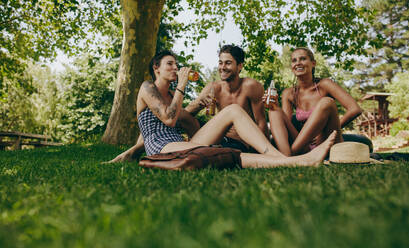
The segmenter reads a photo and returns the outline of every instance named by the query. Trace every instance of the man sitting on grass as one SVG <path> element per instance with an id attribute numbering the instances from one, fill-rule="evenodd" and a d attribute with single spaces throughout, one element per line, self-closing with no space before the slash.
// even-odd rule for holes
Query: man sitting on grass
<path id="1" fill-rule="evenodd" d="M 197 131 L 199 127 L 196 119 L 192 117 L 208 105 L 212 103 L 214 97 L 215 98 L 217 110 L 219 111 L 232 104 L 237 104 L 243 108 L 256 123 L 260 130 L 267 136 L 267 126 L 264 111 L 264 107 L 262 99 L 264 92 L 262 84 L 251 78 L 241 78 L 239 75 L 243 67 L 245 54 L 242 48 L 232 45 L 225 45 L 220 49 L 219 54 L 218 70 L 221 80 L 208 83 L 202 91 L 196 100 L 192 101 L 185 109 L 179 120 L 181 127 L 185 128 L 189 138 Z M 222 147 L 229 147 L 238 149 L 244 152 L 254 151 L 250 146 L 240 139 L 233 126 L 226 134 L 221 141 Z M 109 162 L 115 162 L 132 161 L 138 159 L 144 150 L 143 140 L 140 136 L 136 145 L 135 145 Z"/>

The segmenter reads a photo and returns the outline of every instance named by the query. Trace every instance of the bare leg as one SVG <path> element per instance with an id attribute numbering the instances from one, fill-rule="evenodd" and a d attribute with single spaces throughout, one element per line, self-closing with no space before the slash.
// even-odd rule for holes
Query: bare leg
<path id="1" fill-rule="evenodd" d="M 138 138 L 137 143 L 133 146 L 113 159 L 107 162 L 103 162 L 106 163 L 126 162 L 129 162 L 137 160 L 141 154 L 145 151 L 144 147 L 144 143 L 142 135 L 140 134 Z"/>
<path id="2" fill-rule="evenodd" d="M 280 152 L 287 156 L 291 156 L 290 141 L 294 141 L 298 134 L 298 132 L 291 122 L 287 117 L 282 110 L 278 108 L 274 110 L 269 110 L 268 114 L 269 118 L 271 134 L 277 147 Z"/>
<path id="3" fill-rule="evenodd" d="M 337 135 L 337 131 L 333 131 L 326 140 L 313 150 L 305 154 L 297 156 L 291 157 L 273 157 L 269 155 L 259 154 L 243 153 L 241 154 L 242 166 L 244 168 L 272 168 L 282 166 L 318 166 L 323 160 L 327 154 L 330 148 L 334 143 Z"/>
<path id="4" fill-rule="evenodd" d="M 322 97 L 312 113 L 298 135 L 291 147 L 292 154 L 297 154 L 304 150 L 311 141 L 317 136 L 325 131 L 326 135 L 322 138 L 326 138 L 328 134 L 334 130 L 338 131 L 337 132 L 337 140 L 339 141 L 341 136 L 340 125 L 337 109 L 336 105 L 333 99 L 329 97 Z"/>
<path id="5" fill-rule="evenodd" d="M 192 138 L 195 133 L 200 129 L 199 121 L 188 112 L 186 110 L 182 109 L 179 116 L 178 121 L 180 125 L 185 131 L 189 137 L 190 138 Z"/>
<path id="6" fill-rule="evenodd" d="M 138 138 L 137 143 L 133 146 L 113 159 L 109 161 L 103 163 L 129 162 L 137 160 L 140 156 L 145 150 L 144 145 L 144 141 L 142 135 L 140 134 Z M 195 118 L 189 113 L 183 109 L 182 108 L 178 121 L 180 125 L 186 132 L 190 138 L 195 134 L 200 127 L 199 123 L 196 118 Z"/>
<path id="7" fill-rule="evenodd" d="M 241 139 L 250 145 L 260 153 L 280 157 L 286 157 L 274 148 L 251 118 L 248 115 L 238 104 L 233 104 L 226 107 L 202 127 L 191 139 L 191 143 L 198 145 L 205 145 L 218 144 L 229 128 L 233 125 L 235 128 Z M 175 143 L 171 143 L 165 146 L 161 151 L 164 152 L 186 149 L 189 145 L 183 142 L 179 142 Z"/>

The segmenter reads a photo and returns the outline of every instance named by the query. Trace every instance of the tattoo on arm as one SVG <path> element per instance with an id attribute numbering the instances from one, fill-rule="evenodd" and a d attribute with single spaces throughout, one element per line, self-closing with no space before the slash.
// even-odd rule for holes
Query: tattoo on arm
<path id="1" fill-rule="evenodd" d="M 155 107 L 152 109 L 150 110 L 157 116 L 159 117 L 157 118 L 161 117 L 160 109 L 157 107 Z"/>
<path id="2" fill-rule="evenodd" d="M 166 105 L 164 101 L 164 100 L 156 87 L 153 83 L 145 83 L 144 85 L 147 92 L 151 97 L 156 99 L 160 101 L 163 104 L 161 105 Z M 173 119 L 177 116 L 176 115 L 177 104 L 173 103 L 169 106 L 168 107 L 166 113 L 169 118 Z M 151 110 L 156 116 L 161 117 L 161 112 L 160 110 L 161 106 L 156 106 L 151 109 Z"/>
<path id="3" fill-rule="evenodd" d="M 177 107 L 175 103 L 172 103 L 168 108 L 168 116 L 172 119 L 174 119 L 176 116 L 176 107 Z"/>
<path id="4" fill-rule="evenodd" d="M 146 82 L 145 87 L 146 89 L 149 94 L 154 98 L 159 99 L 162 103 L 163 101 L 163 100 L 159 92 L 153 83 L 147 84 Z"/>
<path id="5" fill-rule="evenodd" d="M 164 101 L 162 97 L 156 87 L 153 83 L 151 83 L 147 82 L 143 84 L 143 85 L 146 91 L 151 97 L 156 99 L 160 101 L 163 105 L 164 103 Z M 161 116 L 160 107 L 158 106 L 156 106 L 151 109 L 151 110 L 156 116 L 160 118 Z"/>

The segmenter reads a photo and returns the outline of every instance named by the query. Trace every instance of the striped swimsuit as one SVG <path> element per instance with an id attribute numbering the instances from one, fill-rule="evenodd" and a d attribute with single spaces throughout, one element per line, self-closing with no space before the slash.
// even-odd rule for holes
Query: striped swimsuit
<path id="1" fill-rule="evenodd" d="M 163 122 L 156 117 L 149 108 L 145 108 L 138 116 L 138 124 L 142 135 L 144 140 L 144 144 L 147 155 L 151 155 L 160 153 L 164 146 L 170 143 L 175 142 L 180 142 L 184 141 L 184 140 L 180 132 L 179 128 L 166 126 Z"/>

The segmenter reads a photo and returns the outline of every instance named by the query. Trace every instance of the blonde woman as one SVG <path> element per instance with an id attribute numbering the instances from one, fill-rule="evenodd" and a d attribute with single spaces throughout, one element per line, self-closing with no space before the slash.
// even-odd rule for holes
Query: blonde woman
<path id="1" fill-rule="evenodd" d="M 291 69 L 297 81 L 295 86 L 284 90 L 282 94 L 282 108 L 269 109 L 269 115 L 270 127 L 273 138 L 280 152 L 286 155 L 291 155 L 302 154 L 310 151 L 326 140 L 333 131 L 337 131 L 336 142 L 342 142 L 341 128 L 349 123 L 361 114 L 362 110 L 354 99 L 341 87 L 332 80 L 328 78 L 315 78 L 314 74 L 316 63 L 313 53 L 308 48 L 301 47 L 294 49 L 291 55 Z M 336 99 L 346 110 L 345 114 L 340 119 L 335 101 Z M 295 111 L 295 120 L 292 118 Z"/>

